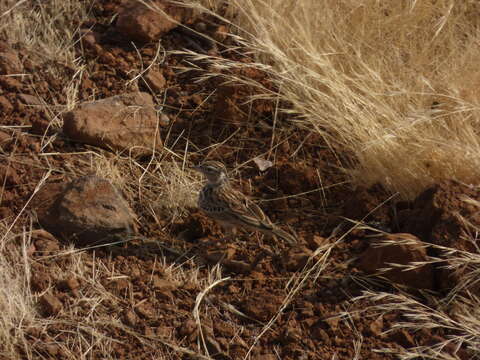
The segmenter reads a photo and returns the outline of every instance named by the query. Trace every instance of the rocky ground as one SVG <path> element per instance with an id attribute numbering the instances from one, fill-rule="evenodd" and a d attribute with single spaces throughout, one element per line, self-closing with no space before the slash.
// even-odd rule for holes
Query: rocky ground
<path id="1" fill-rule="evenodd" d="M 332 153 L 315 132 L 294 125 L 288 115 L 276 114 L 277 102 L 266 100 L 247 101 L 257 90 L 246 85 L 225 83 L 220 74 L 254 79 L 273 90 L 268 75 L 247 66 L 254 58 L 228 35 L 230 28 L 216 19 L 174 7 L 163 9 L 193 31 L 169 21 L 137 3 L 127 10 L 120 0 L 96 1 L 75 45 L 76 55 L 84 61 L 81 72 L 64 64 L 39 63 L 19 44 L 0 42 L 0 104 L 1 194 L 2 250 L 21 262 L 11 264 L 14 271 L 23 271 L 28 263 L 28 284 L 36 314 L 12 329 L 13 346 L 0 353 L 5 358 L 78 358 L 78 354 L 91 359 L 213 358 L 224 359 L 389 359 L 413 349 L 419 353 L 438 347 L 452 359 L 473 359 L 480 352 L 456 338 L 463 335 L 461 327 L 448 325 L 462 317 L 457 303 L 441 301 L 457 286 L 457 296 L 477 291 L 470 267 L 449 260 L 477 250 L 472 232 L 480 224 L 477 202 L 480 192 L 476 187 L 449 181 L 431 187 L 411 202 L 400 201 L 377 186 L 366 189 L 353 187 L 339 170 L 342 155 Z M 223 243 L 220 229 L 195 208 L 193 200 L 200 185 L 199 178 L 187 167 L 206 158 L 220 160 L 229 167 L 235 186 L 256 199 L 272 220 L 297 234 L 299 242 L 295 249 L 254 234 L 240 234 L 235 242 Z M 187 56 L 185 50 L 247 64 L 243 69 L 220 72 L 204 59 Z M 393 263 L 402 264 L 378 276 L 371 275 Z M 73 80 L 70 88 L 63 81 L 67 76 Z M 202 81 L 198 77 L 218 72 Z M 441 325 L 428 327 L 428 320 Z M 440 313 L 445 323 L 433 317 Z M 271 165 L 253 158 L 273 161 Z"/>

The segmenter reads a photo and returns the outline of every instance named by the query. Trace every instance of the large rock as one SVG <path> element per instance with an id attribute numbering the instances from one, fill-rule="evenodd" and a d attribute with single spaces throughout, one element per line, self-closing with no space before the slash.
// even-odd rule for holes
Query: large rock
<path id="1" fill-rule="evenodd" d="M 456 255 L 440 249 L 440 247 L 456 250 L 468 253 L 479 254 L 477 236 L 475 235 L 480 227 L 480 187 L 461 183 L 456 181 L 445 181 L 428 188 L 416 198 L 411 209 L 406 209 L 399 213 L 399 222 L 403 230 L 410 232 L 435 245 L 431 250 L 432 255 L 445 259 L 445 262 L 436 264 L 435 276 L 437 284 L 440 290 L 448 290 L 461 285 L 475 294 L 480 295 L 480 285 L 477 281 L 473 281 L 475 277 L 470 276 L 475 269 L 466 265 L 470 262 L 466 259 L 463 266 L 452 260 Z"/>
<path id="2" fill-rule="evenodd" d="M 405 233 L 400 233 L 396 234 L 390 234 L 383 237 L 373 239 L 368 249 L 362 254 L 359 265 L 360 269 L 369 274 L 381 273 L 382 276 L 395 283 L 404 285 L 418 289 L 434 289 L 434 281 L 433 270 L 431 264 L 419 265 L 414 265 L 412 270 L 405 271 L 405 267 L 396 267 L 391 264 L 397 264 L 405 266 L 415 263 L 428 261 L 428 257 L 424 245 L 418 238 L 413 235 Z M 385 268 L 392 268 L 386 272 L 380 271 Z"/>
<path id="3" fill-rule="evenodd" d="M 128 39 L 140 42 L 148 42 L 157 41 L 165 34 L 176 27 L 181 23 L 189 22 L 193 17 L 192 10 L 170 4 L 166 1 L 160 1 L 158 0 L 151 3 L 151 6 L 149 7 L 137 1 L 131 1 L 126 3 L 120 12 L 116 24 L 116 29 Z"/>
<path id="4" fill-rule="evenodd" d="M 96 101 L 83 103 L 76 109 L 65 114 L 63 130 L 72 139 L 92 145 L 118 151 L 132 151 L 133 155 L 139 156 L 151 154 L 154 149 L 160 150 L 162 145 L 159 133 L 159 126 L 157 113 L 151 96 L 146 93 L 137 92 L 119 95 Z"/>
<path id="5" fill-rule="evenodd" d="M 91 245 L 111 241 L 116 238 L 130 234 L 134 229 L 135 215 L 119 192 L 108 180 L 93 175 L 79 178 L 67 184 L 54 184 L 54 186 L 46 186 L 37 193 L 33 202 L 40 224 L 50 232 L 54 234 L 83 245 Z"/>

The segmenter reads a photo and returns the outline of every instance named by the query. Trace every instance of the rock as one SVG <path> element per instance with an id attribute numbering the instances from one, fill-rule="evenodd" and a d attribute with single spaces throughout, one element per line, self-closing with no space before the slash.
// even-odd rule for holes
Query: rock
<path id="1" fill-rule="evenodd" d="M 77 278 L 71 277 L 73 278 L 69 278 L 62 281 L 58 285 L 61 290 L 67 290 L 71 291 L 75 290 L 79 288 L 81 284 L 79 280 Z"/>
<path id="2" fill-rule="evenodd" d="M 130 233 L 134 227 L 135 215 L 116 188 L 106 179 L 91 175 L 82 177 L 60 187 L 65 189 L 56 194 L 56 198 L 45 208 L 41 208 L 37 210 L 38 219 L 41 225 L 54 234 L 83 245 L 89 245 L 108 242 L 119 236 L 123 236 Z"/>
<path id="3" fill-rule="evenodd" d="M 413 205 L 413 209 L 402 212 L 402 227 L 403 231 L 410 232 L 428 242 L 438 245 L 450 247 L 462 250 L 475 252 L 476 250 L 471 242 L 467 242 L 460 236 L 463 230 L 467 230 L 466 226 L 460 216 L 465 218 L 475 227 L 480 227 L 480 212 L 478 207 L 464 200 L 469 198 L 480 201 L 480 187 L 476 186 L 471 186 L 451 181 L 445 181 L 426 190 L 415 199 Z"/>
<path id="4" fill-rule="evenodd" d="M 373 274 L 378 272 L 383 268 L 393 267 L 389 264 L 393 264 L 407 265 L 414 262 L 423 262 L 428 261 L 426 250 L 421 241 L 416 237 L 410 234 L 399 233 L 397 234 L 390 234 L 383 237 L 372 240 L 368 249 L 362 254 L 359 266 L 361 270 L 369 274 Z M 380 274 L 393 282 L 418 289 L 428 289 L 432 290 L 434 286 L 433 275 L 433 270 L 431 264 L 416 266 L 413 270 L 403 271 L 405 268 L 394 268 Z M 382 242 L 388 241 L 391 244 L 383 246 L 377 246 Z M 409 243 L 400 243 L 405 241 Z"/>
<path id="5" fill-rule="evenodd" d="M 141 156 L 151 154 L 155 149 L 160 151 L 162 144 L 158 128 L 158 116 L 151 96 L 147 93 L 135 92 L 115 96 L 96 101 L 83 103 L 76 109 L 65 114 L 63 131 L 71 138 L 77 141 L 96 146 L 119 151 L 133 151 L 133 155 Z"/>
<path id="6" fill-rule="evenodd" d="M 42 308 L 43 312 L 45 316 L 51 316 L 56 315 L 62 310 L 63 306 L 63 305 L 58 298 L 53 295 L 49 294 L 44 294 L 40 299 L 40 304 Z"/>
<path id="7" fill-rule="evenodd" d="M 193 341 L 197 336 L 198 332 L 198 328 L 196 322 L 191 319 L 186 320 L 188 321 L 183 322 L 183 324 L 178 330 L 178 334 L 182 337 L 187 337 L 189 341 Z"/>
<path id="8" fill-rule="evenodd" d="M 31 232 L 31 240 L 35 247 L 35 251 L 37 255 L 44 256 L 53 255 L 57 253 L 60 249 L 59 243 L 57 239 L 51 234 L 43 229 L 38 229 L 40 230 L 35 230 Z"/>
<path id="9" fill-rule="evenodd" d="M 20 60 L 16 51 L 11 48 L 5 43 L 1 41 L 0 46 L 0 75 L 19 74 L 23 72 L 23 66 Z"/>
<path id="10" fill-rule="evenodd" d="M 120 10 L 116 24 L 117 31 L 124 35 L 127 39 L 140 42 L 150 42 L 157 41 L 166 33 L 178 26 L 179 23 L 190 22 L 193 15 L 191 10 L 184 7 L 175 6 L 164 1 L 157 1 L 151 3 L 150 7 L 135 1 L 130 1 L 125 4 L 122 10 Z"/>
<path id="11" fill-rule="evenodd" d="M 138 318 L 136 314 L 131 310 L 126 310 L 123 315 L 123 320 L 126 325 L 133 327 L 137 324 L 138 320 Z"/>
<path id="12" fill-rule="evenodd" d="M 459 183 L 455 181 L 444 181 L 426 190 L 414 200 L 412 209 L 403 210 L 400 215 L 400 225 L 405 231 L 409 231 L 432 244 L 467 252 L 478 254 L 478 246 L 475 242 L 475 233 L 480 226 L 480 213 L 478 203 L 480 199 L 480 187 Z M 469 278 L 468 274 L 474 270 L 467 266 L 448 269 L 444 266 L 450 265 L 451 254 L 444 254 L 439 249 L 433 248 L 432 251 L 435 256 L 445 257 L 445 262 L 436 264 L 435 269 L 435 277 L 439 290 L 446 291 L 460 284 L 464 285 L 470 292 L 480 295 L 480 285 L 477 281 L 468 283 L 464 280 Z"/>
<path id="13" fill-rule="evenodd" d="M 158 93 L 162 91 L 165 87 L 166 85 L 166 80 L 161 72 L 151 70 L 147 72 L 147 73 L 143 78 L 149 89 L 154 93 Z"/>
<path id="14" fill-rule="evenodd" d="M 383 328 L 384 324 L 383 317 L 380 315 L 376 320 L 371 322 L 369 326 L 369 328 L 372 334 L 377 337 L 381 337 L 382 336 Z"/>
<path id="15" fill-rule="evenodd" d="M 31 289 L 35 292 L 40 292 L 44 291 L 49 287 L 50 281 L 50 276 L 46 273 L 42 271 L 38 271 L 34 270 L 33 269 L 31 277 L 30 282 Z"/>

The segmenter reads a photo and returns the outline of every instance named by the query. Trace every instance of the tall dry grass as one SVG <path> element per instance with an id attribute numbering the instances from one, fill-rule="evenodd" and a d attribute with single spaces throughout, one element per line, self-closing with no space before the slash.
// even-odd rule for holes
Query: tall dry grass
<path id="1" fill-rule="evenodd" d="M 224 20 L 231 22 L 244 44 L 256 54 L 258 63 L 252 65 L 269 72 L 275 80 L 282 98 L 293 106 L 285 110 L 297 114 L 296 125 L 309 127 L 320 134 L 330 147 L 343 157 L 344 168 L 354 183 L 371 184 L 378 182 L 407 198 L 412 198 L 427 186 L 439 180 L 454 178 L 468 183 L 477 181 L 480 171 L 479 111 L 480 97 L 477 88 L 480 82 L 480 73 L 476 70 L 480 54 L 478 45 L 480 38 L 478 13 L 480 5 L 477 1 L 433 0 L 382 1 L 372 0 L 349 1 L 345 0 L 231 0 L 229 4 L 231 13 L 236 15 Z M 219 69 L 246 65 L 211 59 Z M 265 96 L 277 96 L 266 91 Z"/>

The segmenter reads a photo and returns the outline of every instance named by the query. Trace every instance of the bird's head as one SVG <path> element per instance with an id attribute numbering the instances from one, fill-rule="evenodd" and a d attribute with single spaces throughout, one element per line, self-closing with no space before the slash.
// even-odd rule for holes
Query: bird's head
<path id="1" fill-rule="evenodd" d="M 217 161 L 206 161 L 199 165 L 194 167 L 194 169 L 201 172 L 207 179 L 208 183 L 213 184 L 218 184 L 228 180 L 227 175 L 227 170 L 225 166 L 221 163 Z"/>

